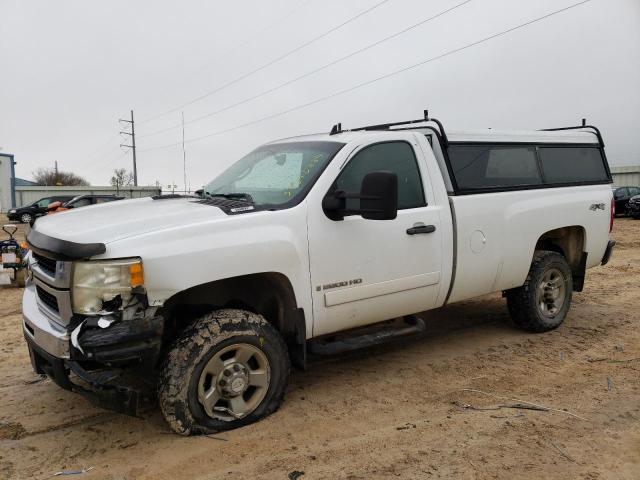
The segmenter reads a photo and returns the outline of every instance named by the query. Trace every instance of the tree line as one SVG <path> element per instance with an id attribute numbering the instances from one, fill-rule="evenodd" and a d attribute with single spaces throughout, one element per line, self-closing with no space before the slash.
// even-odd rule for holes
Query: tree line
<path id="1" fill-rule="evenodd" d="M 89 186 L 90 184 L 85 178 L 72 172 L 64 171 L 52 168 L 38 168 L 33 174 L 34 181 L 37 185 L 48 186 Z M 113 174 L 110 180 L 110 184 L 115 187 L 119 188 L 133 185 L 133 173 L 123 168 L 118 169 L 114 169 Z"/>

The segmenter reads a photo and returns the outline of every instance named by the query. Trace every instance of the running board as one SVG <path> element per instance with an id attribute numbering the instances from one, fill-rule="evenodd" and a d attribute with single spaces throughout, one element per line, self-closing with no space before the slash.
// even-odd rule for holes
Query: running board
<path id="1" fill-rule="evenodd" d="M 331 340 L 322 339 L 310 342 L 308 346 L 309 352 L 318 355 L 333 355 L 382 344 L 387 343 L 396 339 L 407 337 L 419 336 L 425 332 L 426 326 L 423 320 L 415 316 L 411 315 L 403 318 L 401 323 L 397 322 L 391 325 L 387 324 L 377 327 L 374 331 L 370 326 L 363 329 L 346 334 L 338 335 L 331 337 Z M 361 332 L 365 330 L 366 333 Z"/>

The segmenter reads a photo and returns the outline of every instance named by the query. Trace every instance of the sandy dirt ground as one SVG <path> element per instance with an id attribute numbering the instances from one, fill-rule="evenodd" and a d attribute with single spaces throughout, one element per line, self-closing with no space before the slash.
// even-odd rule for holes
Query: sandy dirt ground
<path id="1" fill-rule="evenodd" d="M 536 335 L 521 332 L 510 325 L 504 300 L 494 294 L 422 315 L 428 325 L 426 337 L 337 357 L 315 359 L 306 373 L 294 371 L 282 409 L 267 419 L 247 427 L 209 437 L 180 437 L 169 433 L 157 408 L 136 419 L 94 408 L 79 396 L 62 390 L 49 380 L 42 380 L 32 372 L 21 331 L 20 289 L 0 289 L 0 479 L 48 478 L 60 470 L 94 467 L 91 471 L 72 478 L 87 479 L 372 479 L 394 478 L 411 479 L 449 478 L 464 479 L 640 479 L 640 221 L 617 219 L 614 236 L 618 242 L 611 264 L 588 271 L 585 291 L 577 294 L 566 322 L 556 331 Z M 531 401 L 554 409 L 546 411 L 498 407 Z"/>

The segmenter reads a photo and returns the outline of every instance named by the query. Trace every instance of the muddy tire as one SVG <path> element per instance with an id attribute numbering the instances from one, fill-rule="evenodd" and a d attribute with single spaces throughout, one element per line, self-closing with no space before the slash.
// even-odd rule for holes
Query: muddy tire
<path id="1" fill-rule="evenodd" d="M 261 419 L 276 411 L 282 403 L 290 369 L 290 362 L 287 348 L 279 332 L 261 316 L 244 310 L 226 309 L 212 312 L 198 319 L 183 332 L 168 353 L 160 374 L 158 395 L 161 411 L 172 429 L 178 434 L 187 435 L 229 430 L 249 424 Z"/>
<path id="2" fill-rule="evenodd" d="M 545 332 L 557 328 L 564 320 L 570 307 L 573 288 L 571 270 L 564 256 L 555 251 L 536 251 L 526 280 L 523 286 L 507 291 L 506 295 L 508 308 L 511 318 L 518 327 L 531 332 Z"/>

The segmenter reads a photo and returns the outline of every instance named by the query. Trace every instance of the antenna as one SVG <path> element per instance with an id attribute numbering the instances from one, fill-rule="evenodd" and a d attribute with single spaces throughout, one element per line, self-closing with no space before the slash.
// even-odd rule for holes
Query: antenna
<path id="1" fill-rule="evenodd" d="M 187 181 L 186 162 L 185 139 L 184 116 L 184 112 L 181 112 L 182 120 L 182 142 L 183 164 L 183 168 L 184 184 L 185 194 L 187 194 Z"/>

